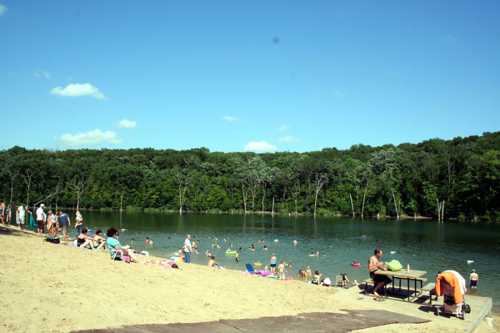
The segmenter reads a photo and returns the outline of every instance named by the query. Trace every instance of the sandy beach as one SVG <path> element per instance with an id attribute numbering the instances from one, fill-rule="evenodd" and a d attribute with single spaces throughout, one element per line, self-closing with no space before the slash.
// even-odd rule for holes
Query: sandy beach
<path id="1" fill-rule="evenodd" d="M 4 229 L 0 236 L 0 332 L 68 332 L 74 330 L 113 327 L 136 324 L 185 322 L 189 323 L 227 319 L 257 318 L 267 316 L 293 315 L 308 312 L 339 312 L 343 309 L 363 310 L 382 309 L 430 320 L 424 324 L 397 324 L 361 330 L 366 332 L 463 332 L 464 322 L 460 320 L 441 318 L 419 310 L 417 305 L 396 301 L 375 302 L 370 297 L 362 296 L 355 287 L 347 290 L 314 286 L 297 281 L 280 281 L 252 276 L 239 271 L 225 270 L 216 270 L 200 265 L 182 265 L 179 270 L 161 268 L 156 257 L 141 257 L 138 263 L 132 264 L 111 261 L 107 252 L 98 252 L 47 243 L 39 236 Z M 494 323 L 483 322 L 476 332 L 495 332 Z"/>

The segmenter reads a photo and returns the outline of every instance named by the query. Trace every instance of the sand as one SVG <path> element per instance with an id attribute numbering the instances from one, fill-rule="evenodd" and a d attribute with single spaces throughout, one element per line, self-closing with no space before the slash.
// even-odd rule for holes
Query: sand
<path id="1" fill-rule="evenodd" d="M 72 330 L 113 327 L 138 324 L 213 321 L 211 320 L 254 318 L 265 316 L 293 315 L 306 312 L 339 312 L 343 309 L 363 310 L 372 309 L 387 310 L 431 320 L 425 324 L 397 324 L 363 330 L 361 332 L 463 332 L 463 321 L 441 318 L 418 310 L 418 305 L 395 301 L 375 302 L 369 297 L 363 296 L 354 288 L 347 290 L 314 286 L 297 281 L 280 281 L 252 276 L 239 271 L 227 270 L 218 270 L 196 264 L 182 265 L 180 270 L 166 269 L 159 266 L 157 258 L 142 257 L 139 263 L 131 264 L 111 261 L 107 252 L 98 252 L 47 243 L 39 237 L 18 232 L 1 232 L 0 237 L 0 332 L 68 332 Z M 496 332 L 486 322 L 480 326 L 481 333 Z"/>

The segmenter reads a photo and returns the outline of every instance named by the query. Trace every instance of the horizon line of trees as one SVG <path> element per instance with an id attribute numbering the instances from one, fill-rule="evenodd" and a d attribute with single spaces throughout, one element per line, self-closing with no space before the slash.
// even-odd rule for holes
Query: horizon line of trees
<path id="1" fill-rule="evenodd" d="M 170 150 L 138 149 L 118 150 L 111 149 L 93 150 L 87 149 L 60 151 L 28 150 L 17 146 L 0 152 L 0 198 L 9 203 L 38 204 L 42 202 L 51 206 L 83 208 L 153 208 L 180 212 L 223 212 L 238 211 L 243 213 L 266 212 L 273 214 L 349 215 L 354 218 L 379 217 L 425 216 L 438 219 L 455 218 L 466 220 L 500 220 L 500 132 L 449 140 L 434 139 L 415 144 L 386 145 L 378 147 L 355 145 L 345 151 L 332 148 L 306 153 L 284 152 L 268 154 L 211 152 L 205 148 L 180 151 Z"/>

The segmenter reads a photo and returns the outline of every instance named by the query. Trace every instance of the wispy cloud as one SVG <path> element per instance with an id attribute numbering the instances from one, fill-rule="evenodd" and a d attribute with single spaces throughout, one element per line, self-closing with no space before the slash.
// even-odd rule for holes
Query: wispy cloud
<path id="1" fill-rule="evenodd" d="M 291 135 L 287 135 L 279 138 L 279 140 L 281 143 L 290 144 L 297 143 L 301 141 L 297 138 Z"/>
<path id="2" fill-rule="evenodd" d="M 238 118 L 233 116 L 224 116 L 222 119 L 227 122 L 232 123 L 238 121 Z"/>
<path id="3" fill-rule="evenodd" d="M 288 131 L 289 127 L 288 125 L 284 124 L 282 125 L 277 129 L 281 132 L 285 132 Z"/>
<path id="4" fill-rule="evenodd" d="M 245 145 L 244 150 L 244 151 L 248 152 L 263 153 L 272 153 L 277 151 L 277 147 L 276 146 L 265 141 L 250 141 Z"/>
<path id="5" fill-rule="evenodd" d="M 72 133 L 68 133 L 62 134 L 59 138 L 60 143 L 66 146 L 75 147 L 90 145 L 95 145 L 103 143 L 117 144 L 121 142 L 121 140 L 115 132 L 111 131 L 102 131 L 99 129 L 95 129 L 87 132 Z"/>
<path id="6" fill-rule="evenodd" d="M 89 83 L 82 83 L 84 84 L 76 83 L 72 83 L 64 87 L 56 87 L 51 90 L 51 94 L 60 96 L 69 97 L 74 97 L 89 96 L 101 100 L 106 98 L 101 91 L 96 87 Z"/>
<path id="7" fill-rule="evenodd" d="M 127 119 L 123 119 L 118 122 L 118 127 L 121 128 L 126 128 L 128 129 L 135 128 L 137 124 L 136 121 L 134 121 Z"/>
<path id="8" fill-rule="evenodd" d="M 47 71 L 39 70 L 34 72 L 34 75 L 36 78 L 50 80 L 51 78 L 51 73 Z"/>
<path id="9" fill-rule="evenodd" d="M 5 5 L 1 4 L 0 5 L 0 16 L 4 15 L 7 11 L 8 9 Z"/>

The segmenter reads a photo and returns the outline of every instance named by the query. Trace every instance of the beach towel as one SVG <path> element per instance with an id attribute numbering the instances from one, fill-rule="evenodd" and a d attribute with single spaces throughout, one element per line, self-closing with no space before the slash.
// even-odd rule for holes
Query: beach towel
<path id="1" fill-rule="evenodd" d="M 449 296 L 453 296 L 455 304 L 462 304 L 464 299 L 464 295 L 466 291 L 465 285 L 465 281 L 458 272 L 449 270 L 443 272 L 439 274 L 436 278 L 435 288 L 437 296 L 441 296 L 445 294 L 445 290 L 441 284 L 444 280 L 451 288 L 452 292 Z"/>

